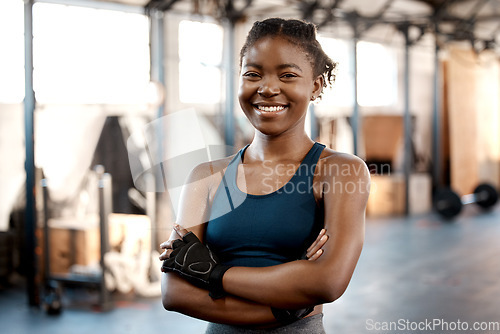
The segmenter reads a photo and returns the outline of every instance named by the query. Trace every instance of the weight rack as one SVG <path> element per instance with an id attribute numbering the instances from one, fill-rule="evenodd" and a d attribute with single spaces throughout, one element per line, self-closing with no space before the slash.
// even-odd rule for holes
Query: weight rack
<path id="1" fill-rule="evenodd" d="M 41 181 L 43 204 L 43 245 L 44 269 L 43 271 L 44 297 L 42 301 L 47 313 L 55 315 L 61 313 L 62 309 L 61 297 L 63 285 L 67 285 L 93 287 L 97 288 L 99 292 L 99 301 L 97 307 L 102 312 L 111 310 L 114 307 L 110 297 L 110 292 L 106 289 L 105 278 L 106 268 L 104 258 L 107 251 L 109 251 L 109 233 L 108 229 L 109 225 L 108 218 L 112 210 L 112 179 L 110 174 L 104 172 L 104 167 L 99 165 L 94 169 L 98 176 L 99 225 L 100 235 L 100 265 L 101 271 L 98 277 L 90 276 L 76 275 L 72 273 L 52 275 L 50 271 L 50 229 L 48 224 L 50 213 L 48 206 L 49 196 L 48 192 L 47 181 L 43 176 Z M 76 230 L 70 230 L 70 238 L 74 240 Z"/>

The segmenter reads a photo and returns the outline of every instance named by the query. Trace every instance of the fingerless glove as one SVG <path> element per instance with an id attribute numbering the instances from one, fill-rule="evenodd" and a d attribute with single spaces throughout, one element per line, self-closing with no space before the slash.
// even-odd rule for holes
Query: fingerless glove
<path id="1" fill-rule="evenodd" d="M 309 314 L 314 310 L 314 307 L 310 307 L 302 309 L 295 310 L 291 310 L 274 308 L 272 307 L 271 309 L 273 314 L 278 321 L 284 325 L 292 323 L 299 320 L 303 318 Z"/>
<path id="2" fill-rule="evenodd" d="M 194 285 L 204 289 L 209 290 L 209 294 L 212 298 L 217 299 L 225 296 L 222 284 L 222 279 L 224 274 L 230 267 L 220 263 L 215 254 L 204 244 L 198 239 L 194 233 L 189 232 L 180 240 L 176 240 L 172 246 L 173 250 L 168 259 L 164 260 L 163 264 L 161 268 L 162 272 L 176 272 L 188 281 Z"/>

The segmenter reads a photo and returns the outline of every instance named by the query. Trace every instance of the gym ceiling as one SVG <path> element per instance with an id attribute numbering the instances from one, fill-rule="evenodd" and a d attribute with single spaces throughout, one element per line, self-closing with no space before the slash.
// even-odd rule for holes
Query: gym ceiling
<path id="1" fill-rule="evenodd" d="M 147 10 L 168 11 L 193 15 L 208 15 L 220 20 L 228 19 L 233 22 L 260 19 L 272 16 L 302 18 L 316 23 L 321 31 L 330 30 L 339 35 L 361 37 L 376 26 L 397 27 L 403 25 L 409 26 L 410 33 L 416 36 L 429 32 L 435 33 L 439 43 L 446 43 L 450 41 L 464 41 L 470 43 L 478 52 L 484 49 L 495 49 L 500 52 L 500 0 L 309 0 L 305 1 L 293 0 L 97 0 L 103 2 L 113 2 L 127 5 L 143 7 Z"/>

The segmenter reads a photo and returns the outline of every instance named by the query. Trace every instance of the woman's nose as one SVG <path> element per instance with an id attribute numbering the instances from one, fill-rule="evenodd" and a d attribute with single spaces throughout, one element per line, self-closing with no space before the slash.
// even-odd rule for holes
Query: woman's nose
<path id="1" fill-rule="evenodd" d="M 259 94 L 265 97 L 269 97 L 274 96 L 280 93 L 280 91 L 279 80 L 275 80 L 270 78 L 269 79 L 265 79 L 261 81 L 261 84 L 258 90 L 258 94 Z"/>

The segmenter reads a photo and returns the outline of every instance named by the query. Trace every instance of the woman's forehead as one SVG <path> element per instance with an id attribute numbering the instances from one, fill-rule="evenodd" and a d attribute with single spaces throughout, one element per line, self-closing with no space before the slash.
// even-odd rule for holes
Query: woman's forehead
<path id="1" fill-rule="evenodd" d="M 299 45 L 285 38 L 279 37 L 263 37 L 257 41 L 250 47 L 249 47 L 242 60 L 242 66 L 248 66 L 248 64 L 263 66 L 280 66 L 284 64 L 294 64 L 300 67 L 303 71 L 312 70 L 312 67 L 306 53 L 304 51 Z"/>

